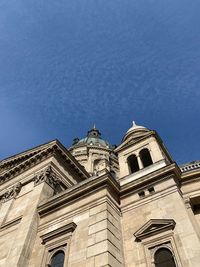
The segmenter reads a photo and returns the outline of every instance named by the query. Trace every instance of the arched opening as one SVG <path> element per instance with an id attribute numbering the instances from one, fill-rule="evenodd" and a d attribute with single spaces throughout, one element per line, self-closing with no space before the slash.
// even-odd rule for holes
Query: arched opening
<path id="1" fill-rule="evenodd" d="M 146 147 L 145 149 L 142 149 L 139 154 L 139 155 L 144 167 L 151 166 L 149 165 L 153 164 L 153 162 L 149 151 Z"/>
<path id="2" fill-rule="evenodd" d="M 157 250 L 154 257 L 155 265 L 155 267 L 176 267 L 176 265 L 172 254 L 170 250 L 166 248 L 161 248 Z"/>
<path id="3" fill-rule="evenodd" d="M 64 257 L 65 255 L 63 251 L 59 251 L 55 253 L 52 258 L 51 261 L 50 267 L 63 267 L 64 265 Z"/>
<path id="4" fill-rule="evenodd" d="M 138 161 L 136 155 L 130 155 L 127 159 L 128 164 L 130 173 L 133 173 L 138 171 L 139 169 Z"/>

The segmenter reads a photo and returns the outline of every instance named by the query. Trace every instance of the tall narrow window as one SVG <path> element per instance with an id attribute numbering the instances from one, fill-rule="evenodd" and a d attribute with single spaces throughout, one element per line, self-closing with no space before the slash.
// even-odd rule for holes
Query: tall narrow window
<path id="1" fill-rule="evenodd" d="M 166 248 L 161 248 L 157 250 L 154 257 L 155 257 L 155 267 L 176 267 L 176 265 L 172 254 L 170 250 Z"/>
<path id="2" fill-rule="evenodd" d="M 133 173 L 139 170 L 139 167 L 137 157 L 134 155 L 130 155 L 127 159 L 128 164 L 130 173 Z"/>
<path id="3" fill-rule="evenodd" d="M 63 251 L 59 251 L 55 253 L 52 258 L 51 261 L 50 267 L 64 267 L 64 256 L 65 256 Z"/>
<path id="4" fill-rule="evenodd" d="M 139 154 L 144 167 L 146 167 L 152 164 L 153 164 L 151 156 L 149 151 L 146 147 L 145 149 L 142 149 Z"/>

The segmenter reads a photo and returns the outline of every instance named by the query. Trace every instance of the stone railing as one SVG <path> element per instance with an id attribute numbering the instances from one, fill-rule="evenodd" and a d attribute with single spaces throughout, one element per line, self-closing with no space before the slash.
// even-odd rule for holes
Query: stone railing
<path id="1" fill-rule="evenodd" d="M 180 166 L 180 168 L 181 172 L 185 172 L 193 170 L 198 169 L 200 168 L 200 161 L 196 161 L 198 162 L 194 162 L 184 165 Z"/>

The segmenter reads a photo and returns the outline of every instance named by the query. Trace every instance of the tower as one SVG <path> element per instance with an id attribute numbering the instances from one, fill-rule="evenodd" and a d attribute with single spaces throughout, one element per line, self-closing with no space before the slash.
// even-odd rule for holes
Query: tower
<path id="1" fill-rule="evenodd" d="M 136 125 L 136 124 L 133 120 L 133 125 L 126 133 L 122 140 L 122 143 L 114 151 L 118 153 L 119 165 L 119 178 L 125 178 L 130 175 L 137 178 L 139 174 L 144 175 L 144 172 L 148 173 L 165 166 L 171 162 L 172 160 L 161 139 L 155 131 L 150 130 L 143 126 Z"/>

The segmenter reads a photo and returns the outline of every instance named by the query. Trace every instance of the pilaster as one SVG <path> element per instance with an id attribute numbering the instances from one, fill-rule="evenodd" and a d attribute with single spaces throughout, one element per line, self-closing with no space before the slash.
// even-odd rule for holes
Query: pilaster
<path id="1" fill-rule="evenodd" d="M 88 231 L 89 239 L 88 237 L 87 256 L 87 266 L 94 267 L 106 266 L 115 267 L 123 267 L 121 240 L 120 215 L 111 204 L 107 202 L 108 203 L 103 203 L 98 206 L 91 209 L 90 210 L 89 233 Z"/>

